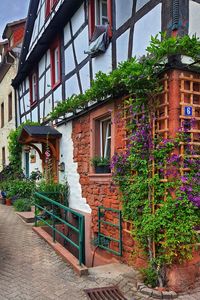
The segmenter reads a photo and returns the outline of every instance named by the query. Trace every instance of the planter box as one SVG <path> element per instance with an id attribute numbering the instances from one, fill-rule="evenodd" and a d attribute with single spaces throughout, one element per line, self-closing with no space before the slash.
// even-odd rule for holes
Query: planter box
<path id="1" fill-rule="evenodd" d="M 111 171 L 110 170 L 110 166 L 96 166 L 95 169 L 95 173 L 97 174 L 101 174 L 110 173 Z"/>

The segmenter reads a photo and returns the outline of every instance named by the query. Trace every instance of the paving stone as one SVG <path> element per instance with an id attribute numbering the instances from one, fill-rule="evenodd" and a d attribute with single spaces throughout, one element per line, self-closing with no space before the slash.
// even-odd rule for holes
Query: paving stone
<path id="1" fill-rule="evenodd" d="M 85 288 L 92 288 L 113 285 L 117 284 L 128 300 L 136 300 L 153 299 L 149 290 L 147 295 L 139 293 L 142 288 L 142 284 L 138 285 L 138 292 L 136 289 L 136 279 L 140 281 L 138 272 L 132 275 L 130 274 L 110 278 L 94 276 L 84 276 L 80 277 L 74 273 L 73 269 L 67 264 L 48 246 L 46 242 L 39 238 L 32 230 L 31 226 L 24 223 L 16 216 L 12 207 L 0 205 L 0 300 L 80 300 L 88 300 L 83 290 Z M 180 296 L 177 300 L 200 300 L 200 289 L 198 285 L 192 295 L 186 294 Z"/>

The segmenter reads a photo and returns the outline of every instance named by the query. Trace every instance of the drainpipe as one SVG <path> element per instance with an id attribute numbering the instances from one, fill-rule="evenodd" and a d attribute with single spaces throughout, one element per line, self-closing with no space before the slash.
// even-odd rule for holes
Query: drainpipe
<path id="1" fill-rule="evenodd" d="M 179 0 L 172 0 L 172 35 L 175 36 L 177 35 L 179 26 Z"/>

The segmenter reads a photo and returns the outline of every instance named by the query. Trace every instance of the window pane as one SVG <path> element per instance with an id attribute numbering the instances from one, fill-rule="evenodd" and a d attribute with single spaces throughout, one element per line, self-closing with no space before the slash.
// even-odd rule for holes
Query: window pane
<path id="1" fill-rule="evenodd" d="M 110 158 L 111 152 L 111 121 L 112 120 L 108 119 L 104 121 L 101 121 L 101 129 L 100 139 L 101 150 L 100 148 L 101 155 L 102 157 L 106 157 Z"/>
<path id="2" fill-rule="evenodd" d="M 107 3 L 106 2 L 102 2 L 102 16 L 106 16 L 107 18 Z"/>
<path id="3" fill-rule="evenodd" d="M 101 25 L 104 25 L 108 23 L 107 8 L 107 1 L 101 1 L 101 5 L 100 18 Z"/>
<path id="4" fill-rule="evenodd" d="M 55 82 L 56 84 L 59 80 L 59 50 L 57 47 L 54 51 L 54 56 L 55 70 Z"/>

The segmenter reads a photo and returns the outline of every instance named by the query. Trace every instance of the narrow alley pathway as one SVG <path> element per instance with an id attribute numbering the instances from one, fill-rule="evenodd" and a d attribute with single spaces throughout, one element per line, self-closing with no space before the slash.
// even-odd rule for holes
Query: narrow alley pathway
<path id="1" fill-rule="evenodd" d="M 59 299 L 66 300 L 86 300 L 87 298 L 83 289 L 88 288 L 99 287 L 113 285 L 118 285 L 120 289 L 126 296 L 128 300 L 137 300 L 148 299 L 148 297 L 138 293 L 133 283 L 134 277 L 111 276 L 106 278 L 102 276 L 98 277 L 94 275 L 80 277 L 76 275 L 70 266 L 63 262 L 61 258 L 55 254 L 51 248 L 32 231 L 31 225 L 24 224 L 14 212 L 12 207 L 8 207 L 4 205 L 0 205 L 0 300 L 5 300 L 9 299 L 18 300 L 48 300 L 50 299 L 55 300 Z M 196 294 L 182 296 L 178 297 L 182 300 L 196 300 L 200 299 L 200 288 L 197 287 Z"/>
<path id="2" fill-rule="evenodd" d="M 45 300 L 50 299 L 54 300 L 58 299 L 69 300 L 87 300 L 83 288 L 89 288 L 117 284 L 120 279 L 113 280 L 113 278 L 100 278 L 96 279 L 95 276 L 87 276 L 79 277 L 60 257 L 56 255 L 50 247 L 33 232 L 30 225 L 24 224 L 14 212 L 12 207 L 8 207 L 4 205 L 0 205 L 0 300 L 14 299 L 15 300 Z M 131 287 L 126 290 L 130 295 L 134 293 L 128 291 Z M 141 299 L 140 296 L 135 299 Z M 132 295 L 129 299 L 133 299 Z"/>

